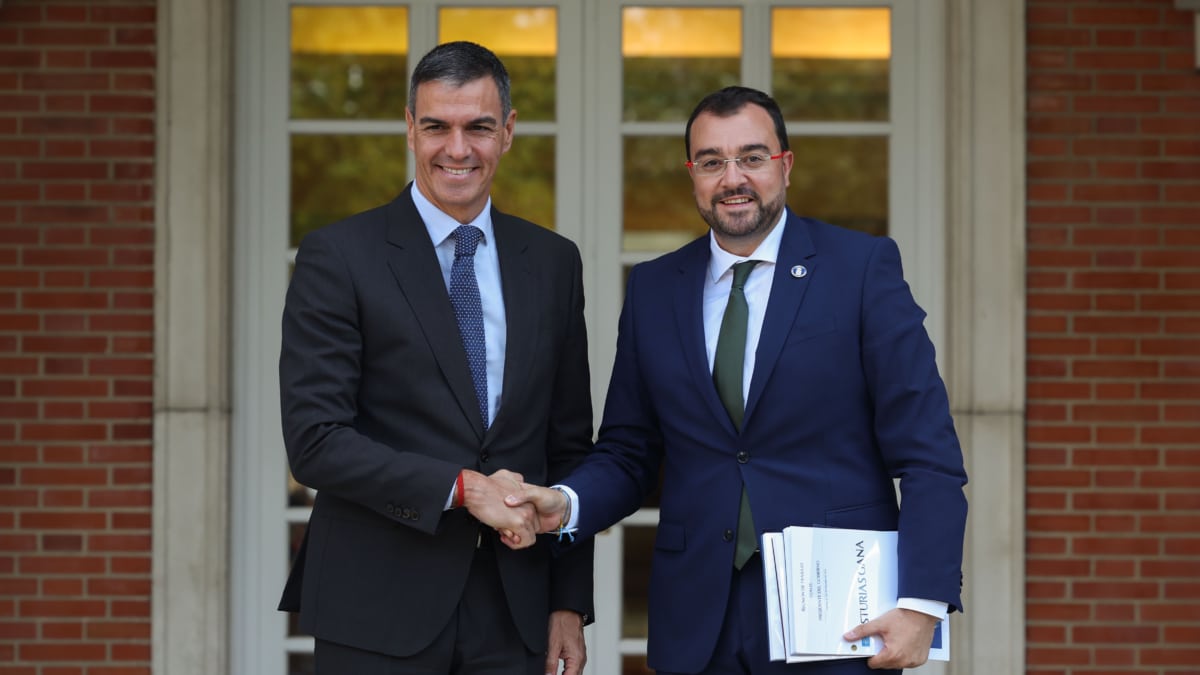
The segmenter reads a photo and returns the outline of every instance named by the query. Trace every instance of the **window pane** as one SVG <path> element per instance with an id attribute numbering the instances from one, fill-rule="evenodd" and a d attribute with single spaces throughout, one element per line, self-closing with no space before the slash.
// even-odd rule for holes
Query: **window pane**
<path id="1" fill-rule="evenodd" d="M 641 655 L 624 655 L 622 658 L 622 675 L 654 675 L 655 672 L 646 665 L 646 657 Z"/>
<path id="2" fill-rule="evenodd" d="M 357 212 L 386 203 L 398 195 L 406 182 L 406 138 L 398 135 L 349 135 L 294 135 L 291 139 L 291 214 L 290 247 L 297 247 L 304 235 L 317 228 Z"/>
<path id="3" fill-rule="evenodd" d="M 649 581 L 656 527 L 632 526 L 627 525 L 622 528 L 623 532 L 622 616 L 621 621 L 622 625 L 621 634 L 622 638 L 646 638 L 648 634 L 648 621 L 647 616 Z"/>
<path id="4" fill-rule="evenodd" d="M 741 29 L 741 11 L 737 9 L 686 9 L 629 7 L 622 10 L 623 98 L 623 119 L 627 121 L 652 120 L 686 120 L 699 100 L 712 91 L 740 82 Z"/>
<path id="5" fill-rule="evenodd" d="M 888 8 L 796 8 L 772 10 L 772 92 L 788 120 L 834 120 L 885 121 L 889 118 L 890 12 Z"/>
<path id="6" fill-rule="evenodd" d="M 557 14 L 555 8 L 453 8 L 440 10 L 439 42 L 443 43 L 458 40 L 468 40 L 486 46 L 500 57 L 509 72 L 512 85 L 513 106 L 518 112 L 518 119 L 525 121 L 551 121 L 555 119 L 556 64 L 557 44 Z"/>
<path id="7" fill-rule="evenodd" d="M 288 568 L 282 572 L 286 579 L 287 570 L 290 570 L 300 549 L 306 530 L 307 524 L 302 522 L 293 522 L 288 524 Z M 288 614 L 288 636 L 297 636 L 306 634 L 299 630 L 299 613 L 292 612 Z"/>
<path id="8" fill-rule="evenodd" d="M 288 661 L 288 675 L 314 675 L 315 671 L 315 664 L 312 654 L 289 654 Z"/>
<path id="9" fill-rule="evenodd" d="M 681 135 L 668 137 L 626 137 L 624 141 L 623 200 L 623 228 L 622 249 L 626 251 L 670 251 L 684 244 L 707 231 L 707 226 L 697 212 L 690 178 L 684 163 L 686 158 Z"/>
<path id="10" fill-rule="evenodd" d="M 815 218 L 841 226 L 881 235 L 888 233 L 888 138 L 882 137 L 789 137 L 789 142 L 796 158 L 790 177 L 788 196 L 789 207 L 798 214 Z"/>
<path id="11" fill-rule="evenodd" d="M 509 152 L 504 155 L 495 175 L 491 193 L 494 205 L 502 211 L 531 221 L 549 229 L 554 229 L 555 201 L 555 138 L 551 136 L 521 136 L 518 132 Z"/>
<path id="12" fill-rule="evenodd" d="M 406 8 L 362 7 L 292 7 L 291 14 L 291 114 L 293 119 L 403 119 L 407 86 L 408 15 Z"/>

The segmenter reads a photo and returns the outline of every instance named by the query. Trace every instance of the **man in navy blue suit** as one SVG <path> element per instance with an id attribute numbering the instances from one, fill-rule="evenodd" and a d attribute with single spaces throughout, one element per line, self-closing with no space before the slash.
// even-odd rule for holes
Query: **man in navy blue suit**
<path id="1" fill-rule="evenodd" d="M 964 461 L 923 319 L 903 276 L 896 243 L 798 216 L 785 207 L 793 159 L 780 109 L 768 95 L 745 87 L 729 87 L 703 98 L 688 121 L 685 143 L 697 207 L 711 232 L 674 252 L 632 269 L 620 321 L 615 362 L 596 450 L 553 489 L 530 486 L 508 498 L 510 506 L 531 501 L 539 509 L 541 530 L 571 529 L 581 541 L 634 512 L 662 478 L 661 506 L 650 580 L 648 664 L 661 673 L 814 673 L 846 675 L 919 666 L 926 660 L 936 624 L 948 611 L 961 610 L 961 563 L 966 514 Z M 899 531 L 899 607 L 853 631 L 850 640 L 869 633 L 881 636 L 886 647 L 873 658 L 796 664 L 769 661 L 761 558 L 755 547 L 763 531 L 778 531 L 791 524 Z"/>

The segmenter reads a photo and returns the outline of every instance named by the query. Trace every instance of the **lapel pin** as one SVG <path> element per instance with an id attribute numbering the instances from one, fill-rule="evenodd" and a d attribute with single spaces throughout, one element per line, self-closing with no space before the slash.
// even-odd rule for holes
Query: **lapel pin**
<path id="1" fill-rule="evenodd" d="M 808 272 L 807 268 L 802 265 L 797 265 L 791 268 L 791 275 L 795 278 L 802 278 L 807 276 Z"/>

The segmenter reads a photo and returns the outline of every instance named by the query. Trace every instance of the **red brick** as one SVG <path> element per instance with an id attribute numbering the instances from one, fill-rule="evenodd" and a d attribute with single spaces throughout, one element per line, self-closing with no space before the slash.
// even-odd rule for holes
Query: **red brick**
<path id="1" fill-rule="evenodd" d="M 155 102 L 153 96 L 123 95 L 107 95 L 95 94 L 90 97 L 88 110 L 95 113 L 152 113 L 155 108 Z"/>
<path id="2" fill-rule="evenodd" d="M 1139 484 L 1143 487 L 1154 489 L 1177 488 L 1200 489 L 1200 471 L 1186 471 L 1175 470 L 1171 471 L 1143 471 Z"/>
<path id="3" fill-rule="evenodd" d="M 1133 560 L 1123 560 L 1097 559 L 1095 562 L 1095 573 L 1097 577 L 1122 578 L 1136 578 L 1136 573 L 1135 566 Z"/>
<path id="4" fill-rule="evenodd" d="M 1073 153 L 1080 157 L 1158 157 L 1161 153 L 1161 141 L 1151 138 L 1083 138 L 1073 141 Z"/>
<path id="5" fill-rule="evenodd" d="M 1151 643 L 1158 642 L 1160 638 L 1160 629 L 1156 626 L 1077 626 L 1072 629 L 1072 642 L 1111 643 Z"/>
<path id="6" fill-rule="evenodd" d="M 22 425 L 20 437 L 24 441 L 49 441 L 76 440 L 80 441 L 99 440 L 107 437 L 107 430 L 104 424 L 38 424 L 30 423 Z"/>
<path id="7" fill-rule="evenodd" d="M 1180 648 L 1172 649 L 1168 648 L 1148 649 L 1142 651 L 1139 660 L 1139 664 L 1150 666 L 1175 666 L 1189 669 L 1200 662 L 1200 646 L 1191 648 Z M 1200 607 L 1194 614 L 1200 617 Z"/>
<path id="8" fill-rule="evenodd" d="M 83 6 L 73 6 L 51 5 L 46 8 L 46 18 L 49 22 L 62 23 L 82 23 L 86 21 L 87 15 L 87 9 Z"/>
<path id="9" fill-rule="evenodd" d="M 89 537 L 88 550 L 95 552 L 130 551 L 140 551 L 149 552 L 151 548 L 151 541 L 149 535 L 93 535 Z"/>
<path id="10" fill-rule="evenodd" d="M 1141 131 L 1146 134 L 1161 134 L 1165 135 L 1176 134 L 1185 134 L 1193 137 L 1200 132 L 1200 119 L 1192 117 L 1161 117 L 1149 116 L 1142 119 L 1141 126 Z"/>
<path id="11" fill-rule="evenodd" d="M 1142 493 L 1103 493 L 1078 493 L 1074 495 L 1071 504 L 1073 508 L 1081 510 L 1157 510 L 1160 506 L 1158 495 Z"/>
<path id="12" fill-rule="evenodd" d="M 151 625 L 147 622 L 89 622 L 87 629 L 87 635 L 90 639 L 107 640 L 119 639 L 117 640 L 139 639 L 148 640 L 151 636 Z"/>

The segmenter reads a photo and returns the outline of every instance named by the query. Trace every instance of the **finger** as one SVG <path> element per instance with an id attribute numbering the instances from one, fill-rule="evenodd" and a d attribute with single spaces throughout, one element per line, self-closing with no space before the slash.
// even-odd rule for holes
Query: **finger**
<path id="1" fill-rule="evenodd" d="M 558 673 L 558 660 L 557 651 L 553 649 L 550 649 L 544 666 L 544 672 L 547 675 L 553 675 Z"/>
<path id="2" fill-rule="evenodd" d="M 850 641 L 855 641 L 869 635 L 877 634 L 878 630 L 873 620 L 866 623 L 860 624 L 848 631 L 843 635 L 843 639 Z"/>

